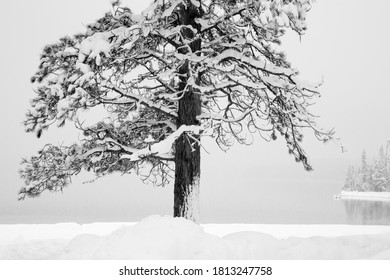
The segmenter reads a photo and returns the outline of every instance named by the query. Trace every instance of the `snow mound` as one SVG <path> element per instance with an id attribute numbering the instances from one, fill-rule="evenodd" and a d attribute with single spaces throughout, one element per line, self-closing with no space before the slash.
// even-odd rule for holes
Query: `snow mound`
<path id="1" fill-rule="evenodd" d="M 152 216 L 133 226 L 122 227 L 106 237 L 99 237 L 95 235 L 80 235 L 71 240 L 64 250 L 64 253 L 57 258 L 63 259 L 171 259 L 225 259 L 232 255 L 231 250 L 221 238 L 205 233 L 201 227 L 183 218 L 179 218 Z"/>
<path id="2" fill-rule="evenodd" d="M 370 258 L 385 259 L 389 258 L 390 242 L 390 234 L 359 235 L 335 237 L 328 237 L 314 236 L 306 238 L 292 237 L 280 239 L 268 234 L 248 231 L 229 234 L 223 237 L 218 237 L 205 232 L 202 227 L 182 218 L 152 216 L 132 226 L 125 226 L 104 237 L 88 234 L 83 234 L 73 238 L 57 258 L 64 259 L 184 259 L 188 260 L 195 259 L 365 259 Z"/>
<path id="3" fill-rule="evenodd" d="M 72 223 L 68 226 L 73 230 L 68 233 L 64 232 L 57 236 L 62 239 L 46 238 L 46 234 L 41 240 L 32 239 L 28 240 L 29 236 L 17 235 L 17 239 L 11 240 L 8 235 L 0 244 L 0 259 L 104 259 L 167 260 L 232 259 L 280 259 L 284 260 L 295 259 L 305 260 L 318 259 L 330 259 L 334 260 L 345 259 L 390 259 L 390 231 L 388 227 L 343 226 L 341 232 L 331 232 L 329 227 L 306 225 L 271 225 L 268 229 L 269 234 L 259 232 L 268 228 L 263 225 L 251 225 L 246 228 L 242 225 L 233 227 L 233 231 L 227 229 L 228 225 L 201 226 L 182 218 L 173 218 L 169 216 L 152 216 L 134 224 L 114 225 L 95 224 L 79 226 L 77 231 Z M 39 225 L 33 225 L 33 238 L 37 237 Z M 67 227 L 63 225 L 52 225 L 51 231 L 55 232 L 57 226 L 62 230 Z M 299 230 L 303 232 L 298 236 L 291 235 L 291 230 Z M 285 231 L 284 235 L 277 234 L 281 229 Z M 48 229 L 50 225 L 43 225 L 41 229 Z M 215 233 L 220 233 L 218 237 L 204 230 Z M 25 226 L 13 226 L 19 228 L 29 228 Z M 12 229 L 11 225 L 3 228 Z M 314 231 L 318 236 L 312 235 Z"/>

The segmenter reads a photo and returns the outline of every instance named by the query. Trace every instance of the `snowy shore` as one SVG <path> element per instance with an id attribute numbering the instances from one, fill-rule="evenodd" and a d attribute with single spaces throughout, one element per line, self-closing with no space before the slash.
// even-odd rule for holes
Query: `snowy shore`
<path id="1" fill-rule="evenodd" d="M 369 192 L 349 191 L 341 191 L 341 193 L 340 194 L 335 196 L 335 198 L 340 199 L 351 199 L 370 200 L 377 200 L 375 201 L 382 200 L 390 201 L 390 192 Z"/>
<path id="2" fill-rule="evenodd" d="M 0 225 L 0 259 L 390 259 L 390 226 L 323 225 L 276 225 L 212 224 L 200 226 L 186 220 L 169 217 L 152 216 L 138 223 L 101 223 L 82 225 L 72 223 L 48 225 Z"/>

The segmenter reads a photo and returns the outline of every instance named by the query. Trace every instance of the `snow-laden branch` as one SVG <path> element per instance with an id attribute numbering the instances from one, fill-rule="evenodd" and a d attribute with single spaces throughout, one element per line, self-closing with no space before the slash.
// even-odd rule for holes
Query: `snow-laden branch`
<path id="1" fill-rule="evenodd" d="M 210 61 L 210 64 L 213 65 L 219 64 L 225 60 L 234 60 L 247 65 L 256 69 L 261 70 L 270 74 L 276 75 L 280 75 L 289 76 L 296 74 L 296 72 L 289 68 L 279 67 L 275 65 L 271 62 L 265 60 L 263 61 L 256 59 L 253 57 L 249 57 L 244 54 L 237 51 L 233 49 L 228 49 L 219 54 Z"/>
<path id="2" fill-rule="evenodd" d="M 303 137 L 302 128 L 309 128 L 323 142 L 332 137 L 332 131 L 318 130 L 314 117 L 308 109 L 318 95 L 317 85 L 311 85 L 298 79 L 298 71 L 293 68 L 279 47 L 284 31 L 289 28 L 302 35 L 306 27 L 305 16 L 313 0 L 271 1 L 265 0 L 251 1 L 156 0 L 140 15 L 136 15 L 126 8 L 116 8 L 88 26 L 86 32 L 61 39 L 57 43 L 46 46 L 42 54 L 39 68 L 32 79 L 36 86 L 36 95 L 24 123 L 27 131 L 35 131 L 39 137 L 42 131 L 53 124 L 64 125 L 65 120 L 77 122 L 77 112 L 99 106 L 106 109 L 111 116 L 89 128 L 77 127 L 86 136 L 77 147 L 63 147 L 47 146 L 27 163 L 22 174 L 30 187 L 24 192 L 35 196 L 45 189 L 53 191 L 62 189 L 70 177 L 84 169 L 93 171 L 100 176 L 115 171 L 124 172 L 137 172 L 143 163 L 150 164 L 164 175 L 164 166 L 174 159 L 174 142 L 185 132 L 189 138 L 202 134 L 203 129 L 209 129 L 222 149 L 229 147 L 234 141 L 244 144 L 251 142 L 251 135 L 257 133 L 267 140 L 274 139 L 279 135 L 284 139 L 290 152 L 309 169 L 307 158 L 300 144 Z M 190 121 L 182 121 L 187 110 L 182 108 L 197 108 Z M 201 126 L 181 126 L 177 128 L 177 123 L 199 123 Z M 195 98 L 186 98 L 192 94 Z"/>
<path id="3" fill-rule="evenodd" d="M 123 155 L 123 157 L 131 160 L 132 161 L 136 161 L 143 158 L 150 156 L 155 156 L 163 158 L 174 158 L 174 154 L 172 153 L 172 149 L 173 145 L 178 138 L 184 133 L 191 133 L 199 135 L 203 129 L 202 126 L 198 126 L 192 125 L 193 126 L 181 125 L 176 131 L 171 134 L 165 139 L 157 143 L 152 144 L 148 147 L 137 151 L 129 155 Z"/>
<path id="4" fill-rule="evenodd" d="M 178 118 L 177 117 L 177 113 L 173 110 L 165 106 L 160 102 L 158 104 L 147 98 L 140 95 L 129 92 L 126 92 L 116 87 L 110 86 L 106 87 L 120 94 L 122 96 L 120 97 L 125 97 L 133 100 L 152 109 L 154 109 L 165 114 L 166 115 L 174 119 Z M 100 99 L 103 103 L 105 102 L 111 104 L 128 104 L 129 102 L 130 101 L 123 100 L 102 98 Z"/>
<path id="5" fill-rule="evenodd" d="M 204 112 L 196 118 L 200 119 L 198 120 L 208 119 L 212 120 L 221 121 L 228 123 L 240 122 L 245 119 L 248 115 L 254 111 L 255 111 L 255 108 L 251 108 L 249 109 L 248 109 L 244 112 L 240 114 L 241 115 L 235 117 L 227 118 L 215 113 L 208 113 Z"/>

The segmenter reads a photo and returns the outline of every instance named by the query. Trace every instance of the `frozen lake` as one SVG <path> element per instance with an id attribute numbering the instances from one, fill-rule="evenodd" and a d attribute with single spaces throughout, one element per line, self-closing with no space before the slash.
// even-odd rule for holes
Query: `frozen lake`
<path id="1" fill-rule="evenodd" d="M 359 224 L 386 225 L 390 225 L 390 201 L 381 201 L 359 200 L 343 200 L 339 202 L 344 206 L 348 224 Z"/>
<path id="2" fill-rule="evenodd" d="M 201 223 L 238 223 L 261 224 L 353 224 L 390 225 L 390 201 L 333 200 L 333 195 L 338 194 L 343 181 L 313 180 L 309 178 L 305 180 L 270 180 L 264 179 L 260 182 L 254 179 L 230 178 L 219 178 L 219 184 L 212 181 L 206 182 L 202 185 L 201 216 Z M 172 188 L 154 189 L 149 186 L 139 186 L 140 190 L 147 192 L 135 196 L 130 193 L 135 187 L 116 189 L 118 193 L 106 194 L 107 186 L 91 186 L 80 188 L 76 185 L 65 190 L 64 195 L 48 194 L 41 198 L 19 202 L 18 206 L 23 212 L 6 213 L 7 207 L 0 215 L 0 224 L 29 224 L 74 222 L 82 224 L 97 222 L 134 222 L 152 214 L 171 215 Z M 23 214 L 37 204 L 43 204 L 45 208 L 31 211 L 31 215 Z M 89 187 L 93 187 L 96 195 L 92 198 L 88 196 Z M 150 194 L 160 198 L 158 203 L 153 203 L 153 199 L 149 199 Z M 74 199 L 69 203 L 70 198 L 65 197 L 74 195 Z M 246 186 L 239 188 L 230 184 Z M 144 207 L 139 207 L 142 202 Z"/>
<path id="3" fill-rule="evenodd" d="M 237 217 L 233 222 L 241 222 L 234 211 L 251 213 L 251 217 L 242 218 L 248 223 L 283 224 L 340 224 L 373 225 L 390 225 L 390 200 L 379 201 L 369 200 L 336 200 L 332 197 L 340 192 L 341 181 L 314 181 L 308 180 L 306 181 L 296 182 L 292 181 L 286 182 L 269 182 L 268 185 L 261 187 L 264 191 L 262 196 L 254 196 L 246 199 L 246 201 L 239 206 L 235 206 L 230 212 L 228 209 L 230 219 Z M 228 219 L 221 215 L 220 219 L 230 223 Z M 256 184 L 252 183 L 250 188 L 256 188 Z"/>

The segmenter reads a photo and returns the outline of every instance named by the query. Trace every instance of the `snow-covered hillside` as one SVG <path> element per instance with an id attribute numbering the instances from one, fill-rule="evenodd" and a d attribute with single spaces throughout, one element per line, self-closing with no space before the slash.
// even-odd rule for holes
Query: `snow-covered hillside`
<path id="1" fill-rule="evenodd" d="M 390 259 L 390 226 L 311 225 L 205 225 L 199 226 L 187 220 L 179 218 L 152 216 L 138 223 L 104 223 L 84 225 L 73 224 L 37 225 L 0 225 L 0 259 Z"/>

